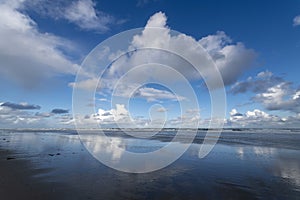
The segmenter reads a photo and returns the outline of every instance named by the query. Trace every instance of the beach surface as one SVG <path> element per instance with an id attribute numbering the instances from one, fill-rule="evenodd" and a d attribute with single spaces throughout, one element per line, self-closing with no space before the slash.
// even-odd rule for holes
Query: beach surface
<path id="1" fill-rule="evenodd" d="M 0 130 L 0 197 L 5 200 L 16 199 L 299 199 L 300 195 L 300 132 L 296 130 L 283 130 L 261 129 L 259 130 L 224 130 L 212 151 L 205 158 L 199 158 L 198 153 L 206 132 L 202 130 L 198 131 L 194 142 L 180 158 L 170 165 L 158 171 L 143 174 L 125 173 L 109 168 L 94 158 L 87 150 L 74 130 Z M 97 146 L 97 152 L 103 152 L 115 160 L 122 159 L 122 153 L 115 146 L 121 146 L 132 152 L 150 152 L 168 144 L 176 133 L 175 129 L 162 131 L 150 139 L 136 139 L 124 136 L 120 131 L 106 129 L 105 133 L 110 139 L 112 144 Z M 143 130 L 133 130 L 142 134 Z"/>

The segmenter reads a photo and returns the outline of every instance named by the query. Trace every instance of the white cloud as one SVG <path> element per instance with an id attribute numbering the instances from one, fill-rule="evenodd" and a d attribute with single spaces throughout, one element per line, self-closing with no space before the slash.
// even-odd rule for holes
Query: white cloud
<path id="1" fill-rule="evenodd" d="M 206 57 L 203 57 L 203 53 L 199 45 L 203 46 L 213 58 L 223 78 L 224 84 L 232 84 L 244 71 L 250 67 L 255 57 L 255 51 L 248 49 L 241 43 L 233 44 L 228 36 L 223 32 L 219 32 L 215 35 L 211 35 L 204 37 L 197 41 L 195 38 L 182 34 L 175 36 L 171 36 L 170 30 L 167 25 L 167 18 L 165 14 L 161 12 L 159 12 L 150 17 L 147 23 L 144 30 L 141 35 L 137 35 L 133 38 L 131 49 L 136 49 L 145 47 L 160 48 L 169 50 L 172 52 L 179 52 L 183 56 L 190 59 L 196 63 L 205 63 Z M 213 78 L 212 69 L 210 69 L 204 65 L 200 67 L 203 74 Z M 162 60 L 161 51 L 157 54 L 149 55 L 147 57 L 154 56 L 153 60 Z M 187 67 L 183 70 L 184 66 L 179 66 L 178 68 L 174 67 L 175 69 L 184 74 L 188 74 L 184 71 L 191 70 Z M 174 57 L 173 60 L 168 60 L 166 63 L 170 66 L 174 66 Z M 195 72 L 194 70 L 189 75 L 190 78 L 195 78 Z M 162 28 L 160 31 L 152 30 L 151 27 Z M 200 78 L 197 75 L 196 78 Z"/>
<path id="2" fill-rule="evenodd" d="M 250 77 L 245 81 L 238 82 L 231 87 L 231 93 L 236 94 L 250 92 L 254 92 L 254 97 L 251 99 L 256 102 L 261 103 L 266 109 L 271 110 L 278 110 L 291 111 L 296 113 L 300 112 L 300 97 L 299 99 L 300 89 L 294 89 L 292 83 L 285 80 L 281 77 L 275 76 L 272 72 L 268 71 L 258 73 L 255 77 Z"/>
<path id="3" fill-rule="evenodd" d="M 103 127 L 107 126 L 110 127 L 122 127 L 126 128 L 128 127 L 132 128 L 137 127 L 147 128 L 162 127 L 161 125 L 162 125 L 164 121 L 163 119 L 155 118 L 151 119 L 151 120 L 144 117 L 132 117 L 127 109 L 124 104 L 117 104 L 116 103 L 115 108 L 109 109 L 111 110 L 98 109 L 98 111 L 96 114 L 92 114 L 88 119 L 83 119 L 85 120 L 79 119 L 82 122 L 78 122 L 84 124 L 94 123 L 95 121 L 101 125 Z"/>
<path id="4" fill-rule="evenodd" d="M 101 102 L 109 102 L 108 99 L 104 98 L 99 98 L 98 100 Z"/>
<path id="5" fill-rule="evenodd" d="M 0 126 L 4 128 L 16 127 L 23 126 L 27 126 L 33 124 L 38 120 L 41 119 L 37 116 L 36 116 L 31 112 L 23 110 L 18 109 L 14 109 L 10 107 L 4 106 L 0 106 Z M 2 105 L 5 103 L 3 102 L 1 103 L 0 104 Z"/>
<path id="6" fill-rule="evenodd" d="M 268 78 L 273 77 L 273 73 L 269 71 L 261 71 L 263 72 L 259 72 L 257 75 L 258 78 Z"/>
<path id="7" fill-rule="evenodd" d="M 92 79 L 82 80 L 84 81 L 79 81 L 75 83 L 76 82 L 72 82 L 68 84 L 69 86 L 77 89 L 92 90 L 96 88 L 95 86 L 98 85 L 98 81 L 100 81 L 96 78 L 90 78 Z"/>
<path id="8" fill-rule="evenodd" d="M 94 125 L 91 127 L 95 127 L 96 124 L 99 124 L 102 128 L 109 127 L 109 128 L 116 127 L 134 127 L 141 126 L 143 127 L 150 121 L 140 117 L 132 118 L 131 117 L 129 112 L 127 109 L 124 104 L 116 104 L 114 108 L 107 110 L 101 109 L 100 107 L 96 113 L 87 115 L 86 116 L 80 115 L 75 116 L 76 120 L 76 123 L 77 127 L 81 127 L 83 128 L 90 127 L 90 125 Z M 74 119 L 69 119 L 66 123 L 66 124 L 70 124 L 75 122 Z"/>
<path id="9" fill-rule="evenodd" d="M 170 119 L 166 117 L 168 110 L 160 106 L 151 107 L 154 109 L 149 111 L 149 117 L 141 116 L 132 116 L 125 106 L 124 104 L 116 104 L 115 108 L 107 110 L 103 109 L 98 109 L 97 113 L 86 116 L 78 115 L 76 118 L 77 127 L 90 127 L 87 125 L 98 123 L 102 128 L 107 127 L 111 127 L 134 128 L 151 128 L 174 127 L 194 127 L 198 124 L 200 119 L 200 115 L 199 110 L 188 110 L 180 116 Z M 73 119 L 68 123 L 73 123 L 74 121 Z M 205 122 L 205 125 L 209 124 Z"/>
<path id="10" fill-rule="evenodd" d="M 296 92 L 292 97 L 293 100 L 296 100 L 300 98 L 300 90 Z"/>
<path id="11" fill-rule="evenodd" d="M 128 55 L 122 56 L 109 67 L 102 78 L 101 83 L 98 87 L 98 91 L 111 93 L 114 89 L 114 95 L 128 97 L 134 93 L 140 86 L 138 83 L 154 80 L 161 83 L 172 84 L 180 82 L 182 78 L 174 72 L 170 75 L 170 71 L 161 66 L 157 66 L 150 64 L 137 71 L 135 67 L 147 63 L 158 63 L 166 65 L 189 80 L 200 80 L 203 78 L 197 72 L 194 67 L 176 55 L 158 50 L 157 51 L 149 50 L 149 48 L 164 49 L 170 52 L 178 52 L 184 57 L 196 63 L 201 64 L 201 72 L 215 87 L 219 87 L 221 83 L 216 80 L 215 71 L 211 69 L 212 65 L 208 61 L 207 55 L 201 46 L 203 46 L 213 58 L 223 78 L 225 84 L 232 84 L 244 71 L 250 67 L 255 57 L 255 51 L 248 49 L 241 43 L 232 43 L 231 39 L 223 32 L 218 32 L 214 35 L 210 35 L 199 40 L 184 34 L 173 35 L 167 25 L 167 18 L 164 13 L 159 12 L 151 16 L 141 34 L 135 35 L 126 50 L 112 50 L 106 47 L 98 52 L 105 53 L 106 57 L 112 60 L 116 55 L 120 55 L 126 51 L 132 52 Z M 157 100 L 158 98 L 173 99 L 175 96 L 165 92 L 159 91 L 149 88 L 143 88 L 135 93 L 149 100 Z M 89 77 L 86 79 L 83 78 L 75 84 L 70 82 L 70 86 L 74 86 L 79 88 L 94 89 L 95 77 Z M 91 59 L 89 67 L 90 73 L 99 73 L 99 69 L 97 70 L 98 65 L 93 66 L 95 61 Z M 130 77 L 124 78 L 123 74 L 127 74 L 130 70 Z M 186 98 L 183 94 L 178 94 L 180 99 Z M 141 50 L 133 51 L 142 48 L 148 48 L 148 50 Z M 162 28 L 153 30 L 153 27 Z M 118 87 L 115 86 L 118 81 Z M 98 53 L 96 54 L 98 59 Z"/>
<path id="12" fill-rule="evenodd" d="M 74 63 L 65 56 L 59 49 L 63 49 L 67 51 L 71 50 L 72 46 L 71 43 L 63 39 L 48 33 L 43 33 L 39 32 L 37 25 L 29 16 L 19 10 L 22 6 L 23 1 L 2 1 L 0 4 L 0 38 L 7 38 L 0 40 L 0 61 L 1 59 L 0 72 L 2 77 L 16 82 L 26 87 L 33 87 L 37 82 L 42 81 L 44 77 L 54 76 L 57 74 L 75 74 L 78 68 L 77 64 Z"/>
<path id="13" fill-rule="evenodd" d="M 147 101 L 152 101 L 167 100 L 180 101 L 185 100 L 185 97 L 174 94 L 166 90 L 161 90 L 149 87 L 141 87 L 143 88 L 139 88 L 134 94 L 134 97 L 138 97 L 147 99 Z"/>
<path id="14" fill-rule="evenodd" d="M 239 113 L 236 109 L 232 109 L 229 114 L 230 114 L 230 120 L 241 119 L 243 116 L 243 114 Z"/>
<path id="15" fill-rule="evenodd" d="M 116 104 L 116 108 L 114 109 L 108 110 L 98 109 L 98 111 L 97 113 L 92 115 L 91 117 L 93 120 L 97 120 L 98 122 L 103 124 L 104 123 L 108 124 L 119 123 L 125 123 L 130 121 L 130 118 L 128 110 L 124 107 L 126 106 L 122 104 Z"/>
<path id="16" fill-rule="evenodd" d="M 72 118 L 69 114 L 65 114 L 67 110 L 61 109 L 53 109 L 55 110 L 66 111 L 61 113 L 60 111 L 61 115 L 55 115 L 55 112 L 37 112 L 41 107 L 37 105 L 26 103 L 28 102 L 16 103 L 4 102 L 0 102 L 0 128 L 42 128 L 65 127 L 66 129 L 66 124 L 71 125 L 67 127 L 73 127 L 73 124 L 68 123 Z"/>
<path id="17" fill-rule="evenodd" d="M 247 111 L 247 112 L 243 114 L 238 112 L 236 109 L 232 109 L 230 113 L 230 117 L 227 121 L 228 126 L 239 127 L 260 127 L 264 128 L 273 127 L 284 126 L 285 124 L 285 120 L 275 115 L 272 115 L 258 109 L 254 109 L 253 111 Z"/>
<path id="18" fill-rule="evenodd" d="M 195 109 L 196 110 L 186 110 L 182 115 L 175 118 L 169 120 L 166 124 L 170 127 L 174 127 L 189 128 L 189 127 L 193 128 L 197 127 L 202 123 L 208 125 L 208 123 L 204 122 L 204 120 L 201 121 L 200 114 L 199 110 Z"/>
<path id="19" fill-rule="evenodd" d="M 160 107 L 155 111 L 159 112 L 163 112 L 161 113 L 167 112 L 167 109 L 162 107 Z"/>
<path id="20" fill-rule="evenodd" d="M 219 82 L 216 81 L 215 73 L 209 60 L 207 52 L 211 55 L 220 71 L 226 85 L 233 83 L 244 71 L 250 67 L 255 57 L 255 51 L 248 49 L 241 43 L 232 43 L 232 40 L 223 32 L 218 32 L 214 35 L 210 35 L 199 40 L 184 34 L 173 34 L 167 24 L 167 18 L 164 13 L 159 12 L 150 17 L 140 34 L 136 34 L 125 49 L 119 49 L 115 47 L 104 47 L 93 52 L 94 57 L 87 61 L 87 74 L 95 74 L 95 77 L 88 77 L 84 76 L 80 77 L 79 82 L 69 84 L 71 86 L 83 89 L 95 89 L 103 95 L 109 95 L 121 97 L 127 97 L 144 98 L 149 101 L 174 100 L 178 99 L 184 103 L 190 100 L 188 90 L 183 84 L 183 80 L 196 81 L 201 81 L 202 77 L 197 72 L 194 67 L 181 58 L 176 55 L 159 49 L 163 49 L 169 52 L 176 52 L 194 63 L 198 63 L 200 70 L 207 79 L 210 79 L 211 83 L 217 82 L 216 87 L 220 87 Z M 167 126 L 172 127 L 176 126 L 195 127 L 200 120 L 200 116 L 199 111 L 187 113 L 184 109 L 185 113 L 181 116 L 170 119 L 166 122 Z M 104 58 L 108 58 L 112 63 L 105 71 L 98 86 L 95 86 L 95 78 L 99 71 L 99 67 L 96 63 L 102 63 Z M 172 92 L 151 87 L 148 83 L 159 83 L 165 86 L 171 85 Z M 104 124 L 112 121 L 113 117 L 109 113 L 113 112 L 109 110 L 110 111 L 103 116 L 97 118 Z M 149 125 L 149 120 L 144 118 L 131 119 L 137 124 Z M 204 126 L 210 123 L 208 119 L 201 124 Z M 119 56 L 128 51 L 130 53 L 120 57 Z M 159 50 L 155 51 L 148 48 L 153 48 Z M 114 57 L 119 57 L 115 62 Z M 167 69 L 162 66 L 170 66 Z M 153 64 L 158 62 L 159 65 Z M 105 57 L 98 56 L 105 55 Z M 100 61 L 96 62 L 98 58 Z"/>
<path id="21" fill-rule="evenodd" d="M 300 113 L 300 101 L 299 94 L 300 90 L 296 91 L 291 88 L 290 84 L 286 82 L 281 83 L 268 88 L 267 90 L 261 93 L 256 95 L 254 98 L 254 100 L 261 103 L 269 110 L 284 110 L 291 111 L 296 113 Z"/>
<path id="22" fill-rule="evenodd" d="M 295 26 L 299 26 L 300 24 L 300 15 L 299 15 L 295 17 L 294 16 L 293 22 L 294 27 Z"/>
<path id="23" fill-rule="evenodd" d="M 51 1 L 45 0 L 32 0 L 24 2 L 24 9 L 27 10 L 33 11 L 41 15 L 52 18 L 56 20 L 65 20 L 75 25 L 83 30 L 89 31 L 93 31 L 101 33 L 109 30 L 111 25 L 117 25 L 126 21 L 124 20 L 117 20 L 115 17 L 96 8 L 97 4 L 94 0 L 74 0 L 70 1 L 60 0 Z"/>
<path id="24" fill-rule="evenodd" d="M 105 13 L 98 11 L 95 10 L 95 3 L 91 0 L 79 0 L 75 2 L 72 2 L 70 6 L 66 8 L 65 12 L 63 14 L 64 18 L 80 27 L 81 28 L 87 30 L 103 31 L 107 31 L 109 29 L 108 25 L 113 22 L 114 22 L 114 18 L 111 16 Z"/>
<path id="25" fill-rule="evenodd" d="M 240 42 L 233 44 L 231 38 L 227 36 L 224 32 L 220 31 L 214 35 L 210 35 L 202 38 L 199 42 L 209 53 L 215 62 L 222 76 L 225 85 L 229 85 L 235 82 L 238 77 L 246 70 L 251 67 L 256 56 L 255 50 L 247 49 L 244 44 Z"/>
<path id="26" fill-rule="evenodd" d="M 3 128 L 30 128 L 34 127 L 39 128 L 37 127 L 43 128 L 57 126 L 55 127 L 59 127 L 62 121 L 66 116 L 59 116 L 55 118 L 50 118 L 54 115 L 53 114 L 49 112 L 41 112 L 43 113 L 20 109 L 15 109 L 10 107 L 4 106 L 0 106 L 0 127 Z"/>

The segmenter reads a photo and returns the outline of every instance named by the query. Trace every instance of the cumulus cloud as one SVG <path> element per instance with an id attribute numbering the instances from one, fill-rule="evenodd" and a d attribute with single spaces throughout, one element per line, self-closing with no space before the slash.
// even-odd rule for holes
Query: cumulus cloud
<path id="1" fill-rule="evenodd" d="M 129 115 L 129 113 L 125 105 L 121 104 L 116 104 L 114 108 L 107 110 L 101 109 L 100 107 L 96 113 L 90 114 L 84 115 L 86 116 L 80 115 L 76 115 L 74 119 L 70 119 L 64 123 L 68 124 L 73 123 L 76 118 L 76 123 L 77 127 L 81 127 L 85 128 L 92 124 L 98 123 L 103 127 L 107 127 L 105 126 L 112 127 L 117 127 L 116 124 L 124 125 L 125 126 L 131 122 L 132 122 L 132 120 Z"/>
<path id="2" fill-rule="evenodd" d="M 200 119 L 200 114 L 198 110 L 188 110 L 181 116 L 176 117 L 172 118 L 166 118 L 165 114 L 167 114 L 168 110 L 162 107 L 153 107 L 149 114 L 152 115 L 148 117 L 142 116 L 132 116 L 124 104 L 117 104 L 114 108 L 106 110 L 104 109 L 98 109 L 97 113 L 85 116 L 81 115 L 76 115 L 76 121 L 77 127 L 88 127 L 87 125 L 98 123 L 102 127 L 111 127 L 134 128 L 151 128 L 174 127 L 196 127 Z M 74 122 L 74 118 L 70 121 Z"/>
<path id="3" fill-rule="evenodd" d="M 25 103 L 18 103 L 20 104 L 8 102 L 5 102 L 1 104 L 2 108 L 4 106 L 12 109 L 21 110 L 28 110 L 39 109 L 42 108 L 38 105 L 36 105 Z"/>
<path id="4" fill-rule="evenodd" d="M 220 31 L 214 35 L 210 35 L 203 38 L 198 41 L 209 53 L 215 62 L 222 76 L 225 85 L 229 85 L 236 82 L 237 78 L 253 65 L 253 62 L 256 56 L 256 54 L 254 50 L 246 48 L 243 43 L 239 42 L 235 44 L 232 41 L 224 32 Z"/>
<path id="5" fill-rule="evenodd" d="M 243 114 L 242 114 L 238 112 L 237 111 L 236 109 L 232 109 L 229 114 L 231 115 L 229 116 L 233 118 L 231 119 L 235 118 L 239 118 L 243 117 Z"/>
<path id="6" fill-rule="evenodd" d="M 38 124 L 42 125 L 43 123 L 43 117 L 34 115 L 34 112 L 30 112 L 30 110 L 35 109 L 37 109 L 37 106 L 28 104 L 15 104 L 11 103 L 9 104 L 5 104 L 8 106 L 3 106 L 3 102 L 0 107 L 0 127 L 5 128 L 27 127 L 29 127 L 33 125 L 34 127 Z"/>
<path id="7" fill-rule="evenodd" d="M 208 52 L 215 62 L 217 67 L 221 74 L 225 85 L 231 84 L 247 69 L 252 65 L 255 57 L 255 51 L 248 49 L 241 43 L 232 44 L 232 41 L 224 32 L 220 31 L 215 34 L 204 37 L 199 40 L 185 34 L 181 34 L 174 36 L 171 35 L 170 29 L 167 25 L 167 18 L 165 14 L 161 12 L 159 12 L 150 17 L 141 35 L 136 35 L 133 39 L 130 49 L 137 49 L 146 47 L 167 49 L 171 52 L 179 52 L 182 56 L 191 60 L 195 63 L 201 63 L 201 70 L 204 75 L 210 78 L 214 78 L 213 70 L 209 68 L 209 65 L 205 65 L 207 58 L 203 54 L 201 46 Z M 164 61 L 165 57 L 161 56 L 161 52 L 151 54 L 147 54 L 148 59 L 152 56 L 154 60 L 169 64 L 171 66 L 181 73 L 186 74 L 190 78 L 200 78 L 199 75 L 195 77 L 195 70 L 185 64 L 177 67 L 173 62 L 178 62 L 178 58 L 176 59 L 172 57 L 168 60 Z M 152 27 L 161 28 L 159 32 L 151 29 Z M 111 70 L 116 71 L 113 66 Z M 138 58 L 134 57 L 134 62 Z M 185 72 L 189 69 L 190 73 Z"/>
<path id="8" fill-rule="evenodd" d="M 36 112 L 37 109 L 38 111 L 41 107 L 37 105 L 26 103 L 20 103 L 2 102 L 0 105 L 0 128 L 36 128 L 59 127 L 69 127 L 73 127 L 73 123 L 65 123 L 71 121 L 72 117 L 69 115 L 67 110 L 59 109 L 53 109 L 52 112 Z M 58 114 L 64 114 L 62 115 L 56 115 Z"/>
<path id="9" fill-rule="evenodd" d="M 121 104 L 116 104 L 116 108 L 114 109 L 108 110 L 106 111 L 102 109 L 99 109 L 97 114 L 93 116 L 95 117 L 95 119 L 100 121 L 101 122 L 107 122 L 112 123 L 121 122 L 121 121 L 125 122 L 129 120 L 129 113 L 127 109 L 126 110 L 125 105 Z"/>
<path id="10" fill-rule="evenodd" d="M 230 127 L 238 127 L 255 128 L 259 127 L 260 128 L 289 128 L 293 127 L 294 128 L 298 128 L 299 126 L 300 114 L 295 115 L 293 116 L 281 117 L 277 115 L 274 115 L 258 109 L 255 109 L 251 111 L 246 111 L 245 113 L 241 113 L 236 110 L 237 109 L 232 109 L 230 113 L 230 117 L 226 121 L 226 125 Z"/>
<path id="11" fill-rule="evenodd" d="M 299 96 L 300 90 L 296 90 L 296 91 L 292 89 L 290 84 L 285 82 L 281 83 L 267 89 L 266 91 L 256 95 L 254 98 L 254 100 L 261 103 L 269 110 L 284 110 L 291 111 L 296 113 L 300 113 L 300 100 Z"/>
<path id="12" fill-rule="evenodd" d="M 238 82 L 231 88 L 231 92 L 234 94 L 249 92 L 255 93 L 251 100 L 260 103 L 268 110 L 278 110 L 291 111 L 296 113 L 300 113 L 300 97 L 299 99 L 300 90 L 294 88 L 292 83 L 285 80 L 281 77 L 276 76 L 272 73 L 268 71 L 258 73 L 255 77 L 250 77 L 245 81 Z"/>
<path id="13" fill-rule="evenodd" d="M 273 86 L 282 82 L 284 82 L 284 79 L 281 77 L 275 76 L 272 72 L 268 71 L 264 71 L 259 73 L 254 77 L 248 77 L 247 80 L 243 81 L 239 81 L 234 84 L 231 88 L 230 92 L 234 94 L 245 93 L 250 91 L 256 93 L 258 93 L 266 91 L 268 88 Z"/>
<path id="14" fill-rule="evenodd" d="M 0 58 L 1 62 L 0 67 L 0 73 L 3 78 L 16 82 L 25 87 L 35 87 L 37 83 L 41 81 L 45 78 L 52 77 L 58 74 L 75 74 L 78 68 L 78 65 L 70 60 L 60 49 L 62 49 L 66 52 L 72 51 L 73 45 L 68 41 L 49 33 L 41 33 L 38 29 L 36 22 L 25 13 L 22 10 L 24 1 L 14 1 L 5 0 L 0 2 L 0 38 L 7 38 L 0 41 Z"/>
<path id="15" fill-rule="evenodd" d="M 232 109 L 230 113 L 230 117 L 227 121 L 228 126 L 241 127 L 262 127 L 264 128 L 275 127 L 286 124 L 285 123 L 286 119 L 281 118 L 278 116 L 269 114 L 265 112 L 258 109 L 254 109 L 253 111 L 247 111 L 247 112 L 243 114 L 238 112 L 236 109 Z"/>
<path id="16" fill-rule="evenodd" d="M 57 108 L 55 110 L 54 108 L 51 112 L 51 113 L 56 114 L 64 114 L 69 113 L 69 110 Z"/>
<path id="17" fill-rule="evenodd" d="M 166 15 L 162 12 L 158 12 L 151 16 L 142 30 L 126 41 L 128 45 L 119 49 L 118 45 L 112 46 L 105 46 L 92 52 L 92 56 L 86 60 L 86 67 L 84 72 L 90 76 L 82 75 L 77 82 L 68 84 L 74 88 L 81 90 L 95 90 L 101 96 L 110 97 L 110 95 L 120 97 L 144 98 L 148 101 L 177 100 L 185 103 L 191 100 L 187 88 L 182 84 L 188 82 L 202 82 L 204 78 L 213 84 L 214 89 L 222 86 L 223 82 L 217 82 L 215 67 L 219 70 L 225 85 L 229 85 L 236 81 L 239 76 L 253 65 L 256 54 L 254 50 L 246 48 L 241 42 L 234 43 L 231 38 L 221 31 L 211 35 L 197 39 L 182 33 L 175 33 L 168 27 Z M 181 124 L 186 124 L 192 126 L 199 121 L 200 116 L 196 113 L 188 113 L 184 110 L 184 114 L 166 122 L 172 127 Z M 104 123 L 113 120 L 113 115 L 108 114 L 112 112 L 106 109 L 104 114 L 98 114 L 98 120 Z M 148 83 L 159 84 L 170 87 L 171 92 L 167 90 L 154 88 Z M 104 72 L 99 69 L 99 63 L 107 63 L 111 63 Z M 191 63 L 196 64 L 203 76 L 200 75 Z M 147 124 L 147 119 L 138 118 L 139 122 Z M 98 73 L 102 74 L 101 80 L 98 82 Z M 216 65 L 211 64 L 211 57 Z M 179 53 L 181 57 L 172 52 Z M 190 63 L 183 58 L 190 60 Z M 187 106 L 187 109 L 192 107 Z"/>
<path id="18" fill-rule="evenodd" d="M 202 81 L 202 78 L 195 68 L 181 57 L 187 58 L 198 65 L 202 74 L 215 88 L 222 86 L 223 82 L 217 81 L 215 70 L 209 61 L 208 54 L 213 58 L 225 84 L 230 85 L 246 70 L 252 66 L 256 53 L 251 49 L 246 48 L 241 42 L 234 43 L 224 32 L 220 31 L 213 35 L 197 39 L 182 33 L 175 35 L 167 25 L 167 17 L 163 12 L 159 12 L 151 16 L 141 33 L 134 35 L 127 48 L 123 49 L 112 49 L 106 46 L 102 50 L 98 50 L 93 52 L 96 56 L 88 61 L 88 65 L 86 73 L 96 75 L 84 77 L 84 75 L 75 83 L 70 83 L 69 86 L 80 89 L 89 90 L 97 89 L 97 92 L 104 93 L 110 95 L 114 90 L 114 95 L 124 97 L 130 97 L 133 93 L 137 97 L 145 98 L 149 101 L 161 99 L 173 99 L 176 97 L 169 92 L 148 87 L 140 88 L 140 83 L 155 81 L 173 86 L 183 80 L 194 81 Z M 100 82 L 98 82 L 99 65 L 94 64 L 103 62 L 103 58 L 112 62 L 103 75 Z M 175 93 L 180 101 L 187 97 L 182 94 Z M 162 66 L 155 65 L 154 63 L 158 63 L 162 65 L 169 66 L 173 71 Z M 179 53 L 183 57 L 170 53 L 175 52 Z M 125 53 L 114 62 L 113 59 Z M 144 66 L 137 69 L 137 66 Z M 97 58 L 102 60 L 98 62 Z M 125 73 L 127 77 L 123 78 Z M 150 49 L 148 48 L 153 48 L 158 50 Z M 160 29 L 153 29 L 155 27 Z M 182 75 L 181 78 L 178 74 Z"/>
<path id="19" fill-rule="evenodd" d="M 299 26 L 300 24 L 300 15 L 299 15 L 295 17 L 294 16 L 293 22 L 294 27 L 295 26 Z"/>

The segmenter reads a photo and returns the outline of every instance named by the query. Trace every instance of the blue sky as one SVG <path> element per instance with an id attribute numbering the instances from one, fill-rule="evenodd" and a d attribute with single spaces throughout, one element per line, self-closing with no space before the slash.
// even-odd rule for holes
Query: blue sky
<path id="1" fill-rule="evenodd" d="M 151 83 L 133 89 L 137 82 L 125 82 L 116 94 L 120 102 L 127 98 L 130 92 L 134 92 L 129 104 L 117 103 L 111 104 L 112 84 L 121 77 L 108 75 L 111 70 L 124 73 L 132 68 L 132 60 L 121 61 L 114 63 L 108 71 L 102 86 L 98 86 L 93 99 L 86 99 L 86 108 L 82 108 L 81 116 L 73 116 L 72 101 L 73 87 L 89 91 L 90 85 L 83 86 L 75 82 L 76 73 L 85 58 L 93 48 L 110 37 L 123 31 L 138 28 L 157 27 L 179 31 L 182 38 L 177 40 L 169 35 L 157 34 L 154 40 L 150 33 L 139 34 L 139 40 L 131 41 L 130 45 L 137 48 L 152 45 L 153 40 L 160 42 L 158 46 L 165 49 L 171 46 L 181 45 L 181 49 L 172 48 L 169 50 L 180 51 L 184 48 L 183 55 L 196 59 L 198 53 L 191 48 L 201 45 L 211 57 L 221 74 L 227 97 L 227 108 L 224 125 L 230 127 L 299 127 L 300 113 L 299 53 L 300 49 L 300 1 L 180 1 L 146 0 L 114 1 L 72 0 L 65 1 L 31 0 L 0 0 L 0 7 L 0 78 L 0 127 L 5 128 L 32 127 L 74 127 L 74 122 L 85 124 L 95 121 L 104 127 L 114 127 L 118 124 L 128 124 L 128 114 L 132 117 L 133 123 L 141 127 L 161 126 L 160 120 L 166 116 L 165 126 L 170 127 L 181 125 L 189 127 L 192 122 L 199 122 L 201 127 L 206 127 L 211 113 L 209 94 L 201 78 L 192 76 L 193 72 L 183 62 L 180 67 L 172 66 L 172 62 L 181 63 L 175 59 L 169 59 L 170 66 L 186 75 L 198 99 L 199 109 L 190 103 L 190 98 L 181 94 L 174 95 L 173 87 L 184 92 L 185 88 L 181 87 L 162 71 L 158 70 L 157 76 L 171 83 L 171 88 Z M 187 106 L 180 114 L 180 104 Z M 151 72 L 148 78 L 152 80 L 156 75 Z M 95 84 L 94 79 L 87 79 L 91 85 Z M 145 66 L 143 73 L 152 66 Z M 208 70 L 208 77 L 214 78 Z M 117 52 L 110 52 L 109 56 Z M 151 122 L 149 114 L 153 117 Z"/>

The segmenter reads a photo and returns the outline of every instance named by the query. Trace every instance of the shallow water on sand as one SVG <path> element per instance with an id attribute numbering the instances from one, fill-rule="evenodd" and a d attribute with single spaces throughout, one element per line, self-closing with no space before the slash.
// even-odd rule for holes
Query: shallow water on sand
<path id="1" fill-rule="evenodd" d="M 63 199 L 206 199 L 259 199 L 263 198 L 272 199 L 300 199 L 300 133 L 285 131 L 231 131 L 223 132 L 219 141 L 212 151 L 205 158 L 199 159 L 198 153 L 205 132 L 199 132 L 194 142 L 181 158 L 162 170 L 144 174 L 133 174 L 116 171 L 102 164 L 90 155 L 82 144 L 74 131 L 24 131 L 2 130 L 0 136 L 0 165 L 9 167 L 9 169 L 1 169 L 0 173 L 8 173 L 26 162 L 23 168 L 32 172 L 26 180 L 31 192 L 35 192 L 36 184 L 44 184 L 48 186 L 43 188 L 42 195 Z M 169 131 L 160 133 L 151 139 L 136 139 L 129 137 L 124 137 L 120 132 L 107 131 L 106 135 L 110 136 L 110 143 L 94 146 L 93 151 L 102 153 L 111 159 L 117 161 L 122 158 L 123 153 L 118 146 L 130 151 L 140 153 L 150 152 L 159 149 L 169 142 L 173 132 Z M 26 190 L 21 190 L 21 184 L 16 190 L 20 189 L 26 196 Z M 4 182 L 0 181 L 2 185 L 9 184 Z M 2 189 L 0 193 L 7 195 Z"/>

